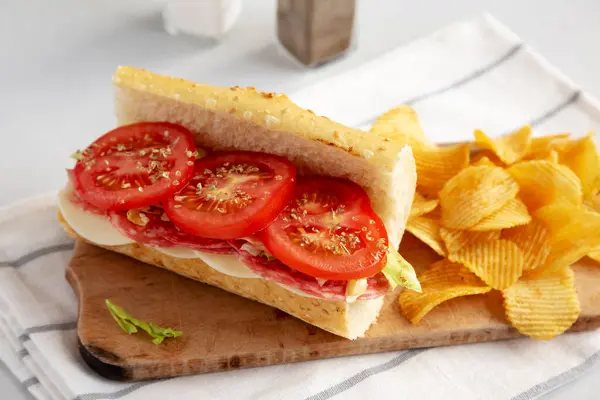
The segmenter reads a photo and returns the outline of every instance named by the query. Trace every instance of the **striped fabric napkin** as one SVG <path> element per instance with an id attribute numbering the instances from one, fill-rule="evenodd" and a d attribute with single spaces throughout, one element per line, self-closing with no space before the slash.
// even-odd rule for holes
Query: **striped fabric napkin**
<path id="1" fill-rule="evenodd" d="M 64 266 L 69 260 L 72 244 L 55 220 L 55 194 L 24 201 L 0 211 L 0 366 L 11 371 L 36 399 L 98 400 L 103 399 L 143 400 L 152 399 L 375 399 L 388 398 L 445 399 L 533 399 L 580 376 L 600 360 L 600 332 L 569 334 L 548 342 L 517 340 L 359 356 L 138 383 L 118 383 L 99 378 L 82 361 L 78 353 L 76 335 L 77 301 L 64 276 Z M 377 115 L 398 104 L 407 103 L 417 108 L 426 133 L 435 140 L 453 142 L 470 138 L 474 128 L 479 127 L 493 134 L 501 134 L 528 122 L 540 133 L 567 131 L 581 134 L 600 125 L 600 108 L 598 103 L 528 48 L 516 36 L 489 16 L 477 20 L 454 25 L 396 50 L 359 68 L 302 90 L 291 97 L 302 105 L 349 125 L 367 127 Z"/>

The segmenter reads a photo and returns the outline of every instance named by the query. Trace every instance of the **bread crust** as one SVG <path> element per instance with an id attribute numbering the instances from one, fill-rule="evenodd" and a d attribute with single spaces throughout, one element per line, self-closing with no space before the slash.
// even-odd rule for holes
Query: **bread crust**
<path id="1" fill-rule="evenodd" d="M 324 300 L 298 295 L 273 282 L 260 278 L 239 278 L 226 275 L 212 268 L 199 259 L 186 259 L 176 258 L 160 252 L 152 248 L 136 243 L 117 246 L 103 246 L 87 241 L 73 230 L 58 209 L 58 219 L 69 236 L 130 257 L 151 265 L 165 269 L 191 279 L 214 286 L 249 299 L 254 300 L 279 309 L 306 322 L 343 337 L 353 339 L 363 335 L 365 331 L 357 332 L 352 327 L 352 319 L 362 317 L 353 312 L 354 304 L 344 301 Z M 371 323 L 375 321 L 383 304 L 383 296 L 377 300 L 365 300 L 373 303 L 373 312 L 368 317 Z"/>
<path id="2" fill-rule="evenodd" d="M 221 150 L 237 149 L 272 153 L 285 157 L 295 164 L 299 175 L 312 174 L 331 176 L 351 180 L 364 188 L 370 198 L 373 208 L 382 219 L 387 229 L 390 242 L 398 248 L 404 231 L 416 185 L 416 169 L 411 147 L 400 142 L 344 126 L 296 105 L 284 95 L 260 92 L 253 88 L 230 88 L 218 87 L 155 74 L 138 68 L 119 67 L 113 78 L 115 89 L 115 107 L 118 123 L 122 125 L 143 121 L 164 121 L 181 124 L 191 130 L 198 145 Z"/>

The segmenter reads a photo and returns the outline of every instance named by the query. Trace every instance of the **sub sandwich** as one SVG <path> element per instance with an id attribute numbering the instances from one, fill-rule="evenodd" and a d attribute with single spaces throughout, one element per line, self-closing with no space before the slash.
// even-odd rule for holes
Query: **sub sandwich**
<path id="1" fill-rule="evenodd" d="M 413 268 L 397 253 L 410 209 L 416 185 L 415 163 L 410 147 L 389 139 L 344 126 L 296 106 L 284 95 L 260 92 L 252 88 L 220 88 L 159 75 L 131 67 L 119 67 L 113 78 L 118 126 L 72 156 L 77 160 L 59 197 L 59 219 L 68 233 L 73 237 L 276 308 L 337 335 L 352 339 L 363 336 L 378 316 L 386 294 L 398 286 L 420 290 Z"/>

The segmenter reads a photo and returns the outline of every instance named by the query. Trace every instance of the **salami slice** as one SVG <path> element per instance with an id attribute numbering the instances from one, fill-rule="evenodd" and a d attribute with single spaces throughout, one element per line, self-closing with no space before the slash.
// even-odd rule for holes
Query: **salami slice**
<path id="1" fill-rule="evenodd" d="M 270 261 L 263 257 L 252 254 L 242 248 L 244 241 L 238 240 L 229 242 L 235 249 L 241 262 L 248 266 L 252 271 L 263 278 L 289 287 L 310 295 L 320 298 L 332 300 L 345 300 L 347 281 L 337 280 L 328 280 L 321 286 L 316 278 L 290 268 L 277 260 Z M 368 286 L 366 292 L 357 298 L 360 300 L 365 300 L 377 298 L 385 294 L 389 289 L 389 285 L 386 279 L 381 272 L 367 279 Z"/>
<path id="2" fill-rule="evenodd" d="M 234 251 L 227 241 L 214 239 L 203 238 L 185 233 L 181 231 L 171 222 L 164 219 L 162 209 L 152 207 L 147 211 L 142 211 L 134 215 L 137 223 L 132 222 L 128 217 L 127 211 L 110 211 L 108 215 L 112 224 L 124 235 L 138 243 L 153 247 L 185 247 L 200 251 L 221 254 L 232 254 Z"/>

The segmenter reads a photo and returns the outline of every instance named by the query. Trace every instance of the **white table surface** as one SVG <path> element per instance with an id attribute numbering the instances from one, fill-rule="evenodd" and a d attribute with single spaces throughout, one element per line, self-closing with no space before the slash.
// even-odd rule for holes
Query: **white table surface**
<path id="1" fill-rule="evenodd" d="M 305 85 L 360 64 L 404 43 L 455 21 L 473 18 L 486 11 L 490 12 L 561 69 L 584 89 L 600 98 L 600 55 L 598 51 L 600 4 L 599 0 L 455 0 L 451 1 L 429 0 L 359 0 L 357 48 L 343 59 L 314 70 L 301 68 L 281 55 L 275 44 L 275 0 L 247 0 L 240 19 L 231 32 L 218 43 L 209 40 L 168 36 L 163 30 L 159 11 L 164 3 L 156 0 L 3 0 L 0 5 L 0 133 L 2 140 L 2 153 L 0 160 L 0 206 L 40 193 L 61 187 L 65 179 L 63 168 L 69 164 L 67 156 L 75 149 L 81 148 L 114 125 L 110 79 L 115 67 L 120 64 L 140 66 L 148 69 L 218 85 L 252 85 L 268 91 L 290 92 Z M 597 398 L 600 390 L 600 366 L 584 377 L 548 395 L 546 399 L 576 398 L 585 399 Z M 18 400 L 31 398 L 11 374 L 0 366 L 0 398 Z"/>

